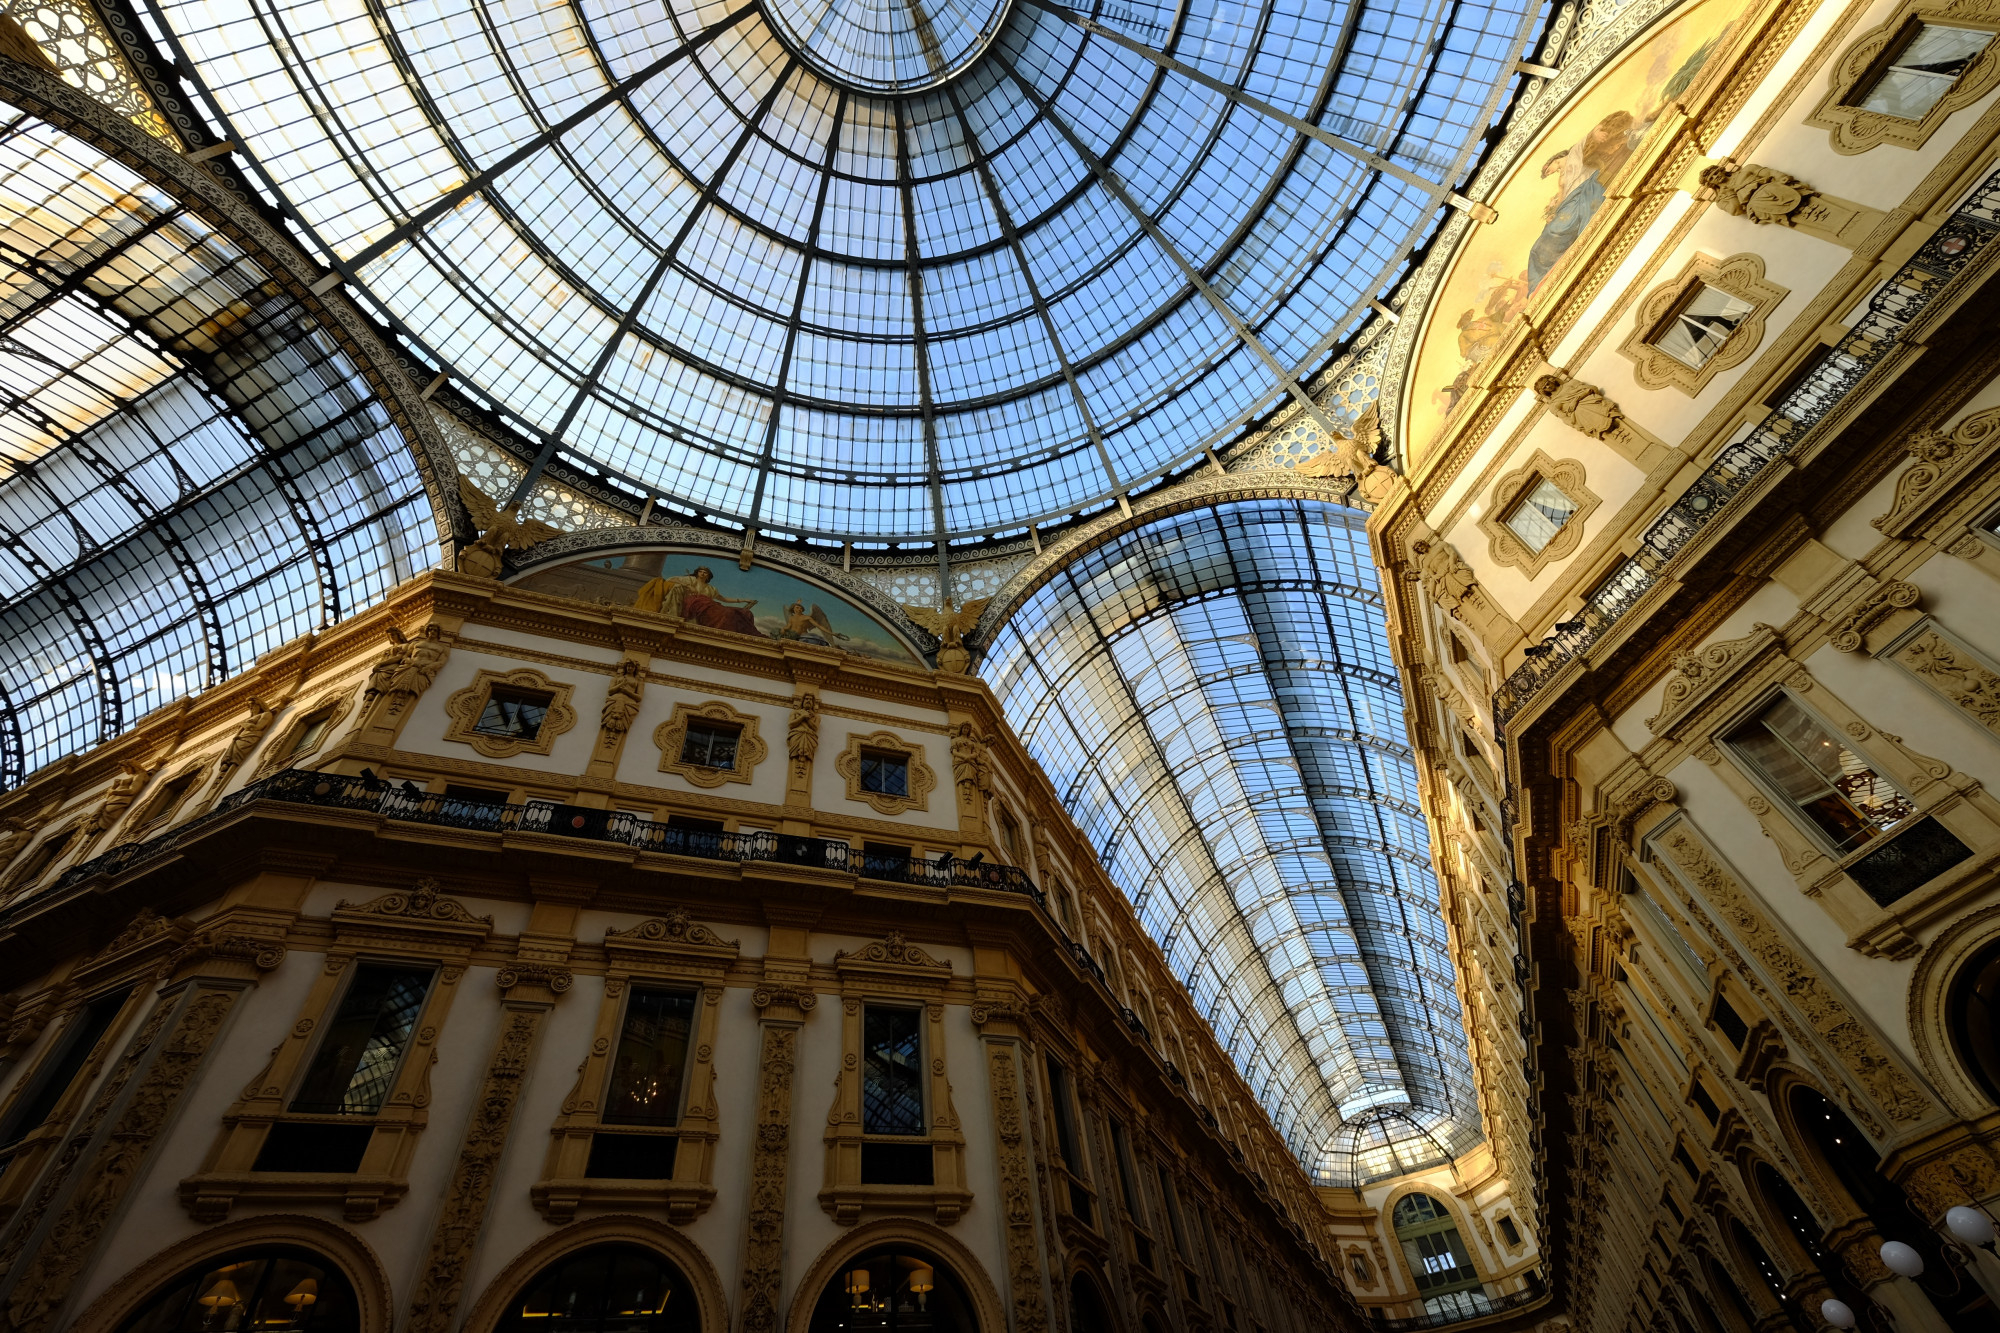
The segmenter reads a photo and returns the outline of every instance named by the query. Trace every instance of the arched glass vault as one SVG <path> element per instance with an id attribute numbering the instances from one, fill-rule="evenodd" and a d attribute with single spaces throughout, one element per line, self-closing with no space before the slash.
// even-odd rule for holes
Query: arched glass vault
<path id="1" fill-rule="evenodd" d="M 1468 1051 L 1379 587 L 1360 512 L 1321 502 L 1250 500 L 1157 520 L 1070 560 L 1022 602 L 996 636 L 981 667 L 1018 731 L 1301 1161 L 1326 1180 L 1347 1185 L 1463 1153 L 1481 1134 Z"/>
<path id="2" fill-rule="evenodd" d="M 435 558 L 431 511 L 406 440 L 348 354 L 279 284 L 265 263 L 169 193 L 87 142 L 18 112 L 0 122 L 0 600 L 0 789 L 55 759 L 115 735 L 148 710 L 226 679 L 282 643 L 359 610 Z"/>
<path id="3" fill-rule="evenodd" d="M 802 0 L 444 0 L 362 5 L 234 0 L 136 0 L 208 115 L 309 244 L 410 350 L 559 464 L 566 459 L 689 514 L 808 536 L 929 542 L 1014 530 L 1097 508 L 1186 464 L 1300 391 L 1429 235 L 1497 113 L 1539 5 L 1521 0 L 1094 0 L 1073 10 L 1045 0 L 866 5 Z"/>

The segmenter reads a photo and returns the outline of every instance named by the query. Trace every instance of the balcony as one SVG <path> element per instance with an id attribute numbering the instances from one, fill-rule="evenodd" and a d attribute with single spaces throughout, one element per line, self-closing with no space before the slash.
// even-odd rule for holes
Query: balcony
<path id="1" fill-rule="evenodd" d="M 870 856 L 842 841 L 765 832 L 719 832 L 691 829 L 645 820 L 628 813 L 545 802 L 525 804 L 490 803 L 420 791 L 411 783 L 394 784 L 375 777 L 286 770 L 233 793 L 212 811 L 177 826 L 158 837 L 126 843 L 66 871 L 51 888 L 59 890 L 100 875 L 113 875 L 168 851 L 246 804 L 268 801 L 324 809 L 363 811 L 399 822 L 503 834 L 541 834 L 630 847 L 642 852 L 721 862 L 773 864 L 855 875 L 863 879 L 944 889 L 979 889 L 1015 893 L 1043 904 L 1043 894 L 1019 867 L 950 857 L 938 861 Z"/>

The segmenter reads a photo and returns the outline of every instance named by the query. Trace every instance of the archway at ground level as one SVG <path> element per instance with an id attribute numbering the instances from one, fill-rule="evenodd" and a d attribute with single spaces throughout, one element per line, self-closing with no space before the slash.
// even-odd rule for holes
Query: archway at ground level
<path id="1" fill-rule="evenodd" d="M 823 1289 L 814 1307 L 809 1333 L 981 1333 L 974 1306 L 961 1279 L 947 1264 L 927 1253 L 902 1244 L 877 1248 L 845 1262 Z"/>
<path id="2" fill-rule="evenodd" d="M 1115 1326 L 1106 1306 L 1098 1284 L 1087 1272 L 1077 1272 L 1071 1279 L 1069 1286 L 1070 1322 L 1072 1333 L 1114 1333 Z"/>
<path id="3" fill-rule="evenodd" d="M 692 1284 L 676 1265 L 651 1249 L 629 1244 L 603 1244 L 556 1259 L 530 1279 L 504 1309 L 495 1327 L 498 1333 L 549 1333 L 558 1327 L 564 1333 L 701 1333 L 701 1310 Z"/>
<path id="4" fill-rule="evenodd" d="M 217 1330 L 281 1330 L 285 1333 L 358 1333 L 361 1321 L 355 1293 L 344 1273 L 327 1258 L 306 1249 L 265 1246 L 240 1250 L 186 1270 L 165 1285 L 124 1322 L 119 1333 L 213 1333 Z"/>

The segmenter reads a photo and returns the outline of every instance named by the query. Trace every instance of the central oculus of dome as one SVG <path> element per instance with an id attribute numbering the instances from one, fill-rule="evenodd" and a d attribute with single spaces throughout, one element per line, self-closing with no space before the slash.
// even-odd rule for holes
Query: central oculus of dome
<path id="1" fill-rule="evenodd" d="M 779 36 L 800 59 L 822 75 L 854 91 L 881 95 L 917 92 L 942 85 L 971 66 L 999 31 L 1010 7 L 1010 0 L 764 0 L 764 12 Z"/>

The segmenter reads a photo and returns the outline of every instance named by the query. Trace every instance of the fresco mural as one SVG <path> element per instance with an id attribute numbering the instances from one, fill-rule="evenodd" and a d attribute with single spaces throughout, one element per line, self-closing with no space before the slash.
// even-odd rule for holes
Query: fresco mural
<path id="1" fill-rule="evenodd" d="M 925 665 L 900 638 L 872 615 L 828 589 L 760 564 L 745 572 L 707 552 L 645 550 L 590 557 L 530 572 L 512 581 L 514 586 L 552 595 L 637 608 L 651 613 L 681 617 L 714 629 L 766 638 L 794 640 L 833 647 L 868 657 L 911 665 Z"/>
<path id="2" fill-rule="evenodd" d="M 1499 220 L 1474 229 L 1438 293 L 1414 363 L 1405 436 L 1420 457 L 1450 421 L 1482 363 L 1498 350 L 1506 335 L 1606 201 L 1608 189 L 1657 118 L 1692 86 L 1744 8 L 1744 0 L 1705 0 L 1636 45 L 1545 131 L 1493 198 Z"/>

